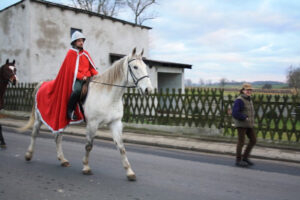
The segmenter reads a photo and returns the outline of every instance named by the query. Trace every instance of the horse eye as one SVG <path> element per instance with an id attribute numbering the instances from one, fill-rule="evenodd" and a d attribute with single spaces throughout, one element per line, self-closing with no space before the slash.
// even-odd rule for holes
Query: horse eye
<path id="1" fill-rule="evenodd" d="M 134 69 L 138 69 L 138 67 L 136 66 L 134 66 Z"/>

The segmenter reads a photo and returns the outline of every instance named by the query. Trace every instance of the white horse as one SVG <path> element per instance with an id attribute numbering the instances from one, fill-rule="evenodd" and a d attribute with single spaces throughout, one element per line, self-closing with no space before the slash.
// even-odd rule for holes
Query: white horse
<path id="1" fill-rule="evenodd" d="M 122 139 L 122 126 L 123 108 L 122 97 L 125 91 L 126 87 L 137 87 L 142 94 L 148 94 L 153 90 L 146 68 L 146 66 L 142 59 L 143 51 L 138 55 L 136 53 L 136 49 L 133 49 L 132 54 L 125 57 L 117 61 L 107 70 L 102 74 L 95 77 L 91 80 L 87 97 L 83 107 L 87 122 L 86 133 L 86 138 L 87 142 L 85 147 L 86 151 L 83 160 L 83 174 L 91 174 L 91 169 L 89 165 L 89 155 L 92 149 L 96 132 L 99 126 L 108 125 L 112 133 L 113 139 L 119 149 L 122 159 L 123 166 L 126 171 L 127 178 L 132 181 L 136 180 L 136 176 L 127 158 L 125 148 Z M 36 139 L 42 122 L 33 105 L 32 113 L 27 125 L 22 128 L 23 131 L 33 126 L 31 137 L 31 142 L 25 155 L 25 159 L 29 162 L 32 158 Z M 62 166 L 68 166 L 70 165 L 68 161 L 64 156 L 62 149 L 62 134 L 58 132 L 55 136 L 56 147 L 58 160 L 60 160 Z M 40 86 L 40 83 L 36 88 L 34 94 L 35 96 Z"/>

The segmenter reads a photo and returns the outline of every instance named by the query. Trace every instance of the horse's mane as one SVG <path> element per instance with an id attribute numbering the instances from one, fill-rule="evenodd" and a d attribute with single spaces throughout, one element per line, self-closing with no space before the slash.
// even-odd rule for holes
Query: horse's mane
<path id="1" fill-rule="evenodd" d="M 7 64 L 2 64 L 4 65 L 0 66 L 0 70 L 4 68 L 3 67 Z"/>
<path id="2" fill-rule="evenodd" d="M 116 84 L 116 81 L 120 80 L 123 77 L 124 71 L 123 65 L 125 60 L 127 59 L 127 57 L 123 57 L 123 58 L 118 60 L 113 63 L 113 65 L 95 78 L 96 80 L 102 83 L 109 84 Z M 107 89 L 111 89 L 112 86 L 111 85 L 107 85 L 101 84 L 102 87 L 106 87 Z"/>

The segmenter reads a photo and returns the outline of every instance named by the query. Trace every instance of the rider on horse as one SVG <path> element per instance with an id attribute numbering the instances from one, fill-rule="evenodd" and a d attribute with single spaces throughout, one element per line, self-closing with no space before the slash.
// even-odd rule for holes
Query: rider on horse
<path id="1" fill-rule="evenodd" d="M 80 97 L 81 92 L 83 83 L 87 80 L 87 78 L 98 74 L 98 73 L 91 64 L 86 56 L 80 56 L 79 61 L 78 70 L 76 80 L 74 86 L 74 90 L 73 90 L 68 103 L 67 112 L 67 118 L 70 119 L 76 119 L 76 114 L 75 116 L 73 111 L 74 111 L 76 104 L 78 101 Z M 85 37 L 81 32 L 77 31 L 73 33 L 71 40 L 71 44 L 73 48 L 79 50 L 79 54 L 83 53 L 84 52 L 83 48 L 84 40 L 85 42 Z"/>
<path id="2" fill-rule="evenodd" d="M 54 80 L 45 82 L 41 84 L 36 95 L 36 108 L 44 124 L 54 133 L 62 132 L 67 125 L 71 122 L 73 123 L 83 121 L 83 114 L 77 105 L 80 95 L 83 83 L 87 80 L 87 78 L 98 74 L 95 65 L 87 51 L 82 48 L 85 41 L 85 36 L 81 32 L 77 31 L 72 34 L 71 42 L 72 48 L 70 48 L 65 58 L 55 79 Z"/>

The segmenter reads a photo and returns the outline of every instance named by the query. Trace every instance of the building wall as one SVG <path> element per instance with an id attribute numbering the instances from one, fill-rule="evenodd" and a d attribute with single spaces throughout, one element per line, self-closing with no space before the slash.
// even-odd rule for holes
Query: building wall
<path id="1" fill-rule="evenodd" d="M 157 87 L 158 89 L 163 88 L 180 88 L 184 90 L 184 69 L 182 68 L 161 67 L 160 67 L 156 67 L 157 74 L 156 77 Z M 160 78 L 158 77 L 159 75 L 160 73 Z"/>
<path id="2" fill-rule="evenodd" d="M 44 4 L 28 0 L 25 1 L 9 8 L 0 13 L 0 40 L 1 44 L 0 49 L 0 61 L 2 65 L 8 57 L 12 59 L 16 59 L 18 69 L 17 73 L 21 82 L 36 82 L 55 78 L 66 54 L 70 47 L 70 39 L 71 41 L 70 29 L 73 28 L 81 29 L 83 33 L 87 38 L 84 47 L 89 52 L 97 67 L 100 73 L 110 66 L 109 53 L 129 54 L 135 46 L 140 52 L 144 47 L 144 54 L 147 58 L 149 50 L 148 42 L 148 29 L 132 25 L 98 17 L 53 6 L 47 6 Z"/>
<path id="3" fill-rule="evenodd" d="M 174 89 L 181 89 L 182 87 L 182 74 L 180 73 L 163 73 L 159 72 L 157 76 L 158 76 L 158 89 L 167 89 L 165 88 Z"/>
<path id="4" fill-rule="evenodd" d="M 158 84 L 157 73 L 157 67 L 150 67 L 152 68 L 147 67 L 148 72 L 151 82 L 153 88 L 158 88 Z"/>
<path id="5" fill-rule="evenodd" d="M 29 23 L 28 2 L 24 1 L 26 2 L 21 3 L 4 10 L 0 12 L 0 67 L 5 63 L 6 59 L 10 59 L 11 62 L 14 58 L 16 60 L 17 74 L 20 79 L 25 81 L 25 77 L 28 77 L 30 73 L 30 68 L 29 70 L 30 63 L 29 59 L 30 54 L 29 35 L 29 30 L 27 27 Z"/>
<path id="6" fill-rule="evenodd" d="M 39 81 L 47 79 L 54 79 L 70 46 L 70 42 L 71 38 L 70 29 L 73 28 L 81 29 L 86 38 L 84 47 L 90 54 L 97 68 L 100 73 L 110 66 L 109 53 L 114 53 L 127 54 L 131 53 L 132 49 L 136 47 L 141 50 L 143 47 L 146 57 L 148 54 L 148 30 L 140 27 L 134 27 L 131 25 L 121 23 L 106 19 L 102 19 L 96 16 L 92 16 L 82 13 L 76 13 L 71 10 L 66 10 L 56 7 L 47 7 L 46 5 L 34 2 L 31 2 L 31 59 L 32 63 L 31 72 L 31 82 Z"/>
<path id="7" fill-rule="evenodd" d="M 184 69 L 182 68 L 163 67 L 161 66 L 154 66 L 150 68 L 149 67 L 148 71 L 151 81 L 153 87 L 158 89 L 163 88 L 180 88 L 184 90 Z M 159 75 L 160 73 L 160 77 L 158 77 Z"/>
<path id="8" fill-rule="evenodd" d="M 16 59 L 17 72 L 20 82 L 37 82 L 55 78 L 66 54 L 70 47 L 70 41 L 71 37 L 70 32 L 71 28 L 81 29 L 83 33 L 87 38 L 85 44 L 85 48 L 91 55 L 100 73 L 110 66 L 109 53 L 130 54 L 133 48 L 137 47 L 139 53 L 144 47 L 144 56 L 148 58 L 149 46 L 148 29 L 102 18 L 53 6 L 49 6 L 34 1 L 26 0 L 0 12 L 0 64 L 2 65 L 7 58 Z M 176 89 L 181 83 L 181 88 L 184 88 L 184 69 L 158 66 L 153 66 L 149 70 L 149 75 L 154 88 L 159 88 L 158 77 L 158 73 L 183 74 L 176 77 Z M 181 76 L 181 82 L 178 80 Z"/>

